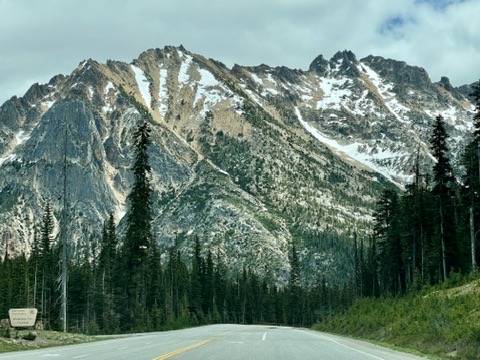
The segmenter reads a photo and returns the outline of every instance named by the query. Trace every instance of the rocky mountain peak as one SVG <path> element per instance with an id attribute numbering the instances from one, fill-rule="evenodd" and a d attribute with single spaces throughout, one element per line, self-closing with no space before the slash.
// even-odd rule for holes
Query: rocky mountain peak
<path id="1" fill-rule="evenodd" d="M 77 250 L 97 237 L 110 210 L 120 224 L 128 206 L 126 199 L 131 185 L 132 133 L 139 122 L 150 121 L 152 125 L 152 145 L 150 149 L 155 213 L 154 227 L 156 240 L 164 250 L 176 243 L 188 252 L 193 237 L 198 236 L 207 247 L 239 268 L 248 267 L 271 272 L 280 278 L 288 271 L 288 244 L 294 241 L 302 247 L 302 261 L 313 277 L 322 272 L 342 274 L 339 258 L 346 257 L 351 248 L 345 229 L 357 228 L 359 233 L 369 230 L 375 198 L 383 188 L 400 186 L 408 181 L 417 148 L 422 159 L 430 159 L 427 144 L 433 115 L 444 112 L 452 126 L 450 130 L 455 139 L 465 138 L 469 128 L 468 112 L 472 108 L 467 98 L 444 79 L 433 85 L 424 70 L 398 61 L 371 56 L 359 61 L 351 51 L 338 52 L 329 62 L 319 55 L 306 71 L 263 65 L 252 67 L 236 65 L 230 70 L 219 62 L 190 52 L 185 47 L 168 47 L 147 50 L 130 63 L 109 60 L 104 64 L 91 60 L 83 61 L 70 75 L 54 77 L 47 85 L 34 84 L 23 97 L 11 99 L 0 107 L 0 221 L 10 244 L 20 251 L 28 250 L 45 198 L 52 198 L 57 217 L 62 207 L 54 200 L 59 198 L 61 159 L 65 152 L 58 139 L 59 129 L 66 129 L 70 200 L 72 204 L 71 221 L 76 232 L 71 235 Z"/>
<path id="2" fill-rule="evenodd" d="M 313 61 L 310 65 L 309 67 L 309 71 L 315 72 L 319 74 L 320 76 L 324 76 L 328 70 L 329 66 L 329 62 L 322 56 L 324 55 L 318 55 Z"/>
<path id="3" fill-rule="evenodd" d="M 336 71 L 337 76 L 346 76 L 356 78 L 360 76 L 360 72 L 357 65 L 358 61 L 354 53 L 348 50 L 346 50 L 337 52 L 331 59 L 330 62 L 330 68 Z"/>
<path id="4" fill-rule="evenodd" d="M 458 100 L 462 101 L 464 98 L 464 96 L 460 90 L 453 87 L 448 77 L 442 76 L 440 81 L 437 84 L 447 92 L 452 95 L 452 96 Z"/>
<path id="5" fill-rule="evenodd" d="M 343 61 L 356 64 L 358 62 L 356 58 L 356 56 L 352 51 L 348 50 L 343 50 L 345 51 L 339 51 L 331 58 L 330 62 L 335 63 L 339 63 L 337 62 Z"/>
<path id="6" fill-rule="evenodd" d="M 390 59 L 386 59 L 380 56 L 375 56 L 371 55 L 361 60 L 361 62 L 365 63 L 379 74 L 379 75 L 395 84 L 399 87 L 407 86 L 413 88 L 420 88 L 424 90 L 433 91 L 433 85 L 428 74 L 424 68 L 416 66 L 411 66 L 406 63 L 407 62 Z"/>

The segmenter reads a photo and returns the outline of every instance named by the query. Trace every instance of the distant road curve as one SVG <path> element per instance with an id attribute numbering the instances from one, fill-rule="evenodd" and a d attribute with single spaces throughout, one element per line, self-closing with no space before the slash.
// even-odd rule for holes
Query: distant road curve
<path id="1" fill-rule="evenodd" d="M 196 328 L 174 331 L 138 334 L 120 337 L 110 340 L 38 350 L 4 353 L 0 353 L 0 359 L 9 359 L 16 360 L 33 359 L 130 360 L 158 360 L 167 359 L 190 360 L 264 360 L 295 359 L 348 360 L 393 360 L 422 359 L 420 357 L 395 351 L 365 342 L 304 329 L 287 327 L 248 325 L 211 325 Z"/>

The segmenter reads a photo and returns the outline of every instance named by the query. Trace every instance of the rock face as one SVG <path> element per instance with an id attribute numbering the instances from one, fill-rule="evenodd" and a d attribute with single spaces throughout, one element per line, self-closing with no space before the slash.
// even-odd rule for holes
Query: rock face
<path id="1" fill-rule="evenodd" d="M 122 231 L 122 219 L 128 207 L 126 200 L 133 178 L 130 168 L 133 161 L 132 134 L 139 122 L 150 121 L 153 127 L 150 157 L 154 190 L 154 228 L 157 241 L 164 250 L 175 244 L 189 254 L 193 237 L 198 236 L 206 249 L 238 269 L 250 267 L 284 281 L 288 272 L 288 248 L 293 240 L 299 245 L 304 266 L 305 281 L 313 281 L 320 273 L 338 280 L 350 268 L 351 252 L 350 235 L 355 229 L 361 234 L 368 232 L 374 201 L 384 186 L 401 186 L 410 179 L 413 159 L 419 157 L 424 164 L 431 162 L 427 143 L 433 116 L 441 113 L 447 120 L 453 148 L 459 146 L 471 129 L 472 106 L 462 89 L 454 89 L 446 77 L 433 84 L 424 70 L 398 61 L 371 56 L 359 61 L 351 51 L 338 52 L 329 62 L 319 55 L 306 71 L 263 65 L 256 67 L 236 66 L 230 70 L 219 62 L 191 53 L 182 47 L 147 50 L 130 64 L 113 61 L 101 64 L 93 60 L 84 61 L 68 76 L 56 76 L 46 85 L 34 84 L 22 98 L 13 98 L 0 106 L 0 251 L 28 251 L 45 202 L 51 200 L 58 221 L 66 199 L 73 256 L 98 242 L 103 222 L 112 211 Z M 63 198 L 65 180 L 67 199 Z"/>

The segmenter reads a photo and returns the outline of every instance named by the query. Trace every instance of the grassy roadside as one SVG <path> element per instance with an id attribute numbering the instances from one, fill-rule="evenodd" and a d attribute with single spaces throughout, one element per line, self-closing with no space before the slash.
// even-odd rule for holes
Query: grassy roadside
<path id="1" fill-rule="evenodd" d="M 0 353 L 15 351 L 35 349 L 57 346 L 61 346 L 96 341 L 105 340 L 105 338 L 101 338 L 78 334 L 40 330 L 42 331 L 22 330 L 17 331 L 12 330 L 9 337 L 0 336 Z"/>
<path id="2" fill-rule="evenodd" d="M 478 275 L 467 278 L 456 277 L 439 286 L 426 288 L 419 292 L 400 298 L 359 299 L 353 306 L 344 313 L 331 316 L 314 325 L 313 329 L 340 334 L 391 344 L 398 347 L 415 349 L 425 354 L 432 354 L 441 359 L 480 359 L 480 281 Z"/>

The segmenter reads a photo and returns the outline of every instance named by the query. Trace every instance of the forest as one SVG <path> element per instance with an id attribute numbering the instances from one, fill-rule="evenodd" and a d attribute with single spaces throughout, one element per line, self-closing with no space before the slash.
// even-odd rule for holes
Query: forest
<path id="1" fill-rule="evenodd" d="M 110 334 L 173 329 L 211 323 L 275 324 L 310 326 L 330 315 L 344 310 L 363 297 L 401 296 L 420 290 L 423 286 L 441 283 L 453 276 L 477 271 L 477 260 L 480 253 L 476 241 L 480 226 L 480 82 L 472 93 L 476 108 L 473 118 L 473 134 L 460 157 L 459 166 L 452 166 L 445 121 L 439 114 L 434 121 L 429 144 L 434 161 L 432 170 L 422 172 L 418 160 L 415 165 L 413 181 L 403 190 L 385 189 L 377 202 L 371 236 L 364 239 L 353 236 L 352 251 L 354 263 L 350 276 L 340 286 L 321 277 L 307 288 L 302 281 L 301 259 L 295 243 L 291 244 L 289 253 L 290 269 L 286 286 L 277 286 L 269 275 L 262 277 L 246 267 L 239 273 L 234 273 L 222 259 L 202 247 L 201 239 L 194 237 L 190 257 L 180 251 L 176 245 L 161 255 L 151 231 L 152 213 L 149 157 L 147 150 L 150 143 L 150 125 L 146 122 L 140 125 L 134 134 L 135 160 L 133 165 L 134 183 L 128 198 L 129 204 L 124 238 L 120 242 L 112 213 L 101 226 L 102 234 L 100 243 L 74 259 L 65 260 L 65 244 L 54 237 L 54 218 L 51 204 L 47 201 L 29 256 L 23 253 L 11 258 L 6 252 L 0 260 L 0 318 L 6 318 L 10 308 L 36 307 L 39 312 L 38 318 L 43 328 L 92 334 Z"/>
<path id="2" fill-rule="evenodd" d="M 476 109 L 473 118 L 473 133 L 462 152 L 455 168 L 452 163 L 445 121 L 441 115 L 437 116 L 434 122 L 429 143 L 434 162 L 431 171 L 421 173 L 417 162 L 415 166 L 413 182 L 407 185 L 405 191 L 400 193 L 386 188 L 378 200 L 374 216 L 373 234 L 368 241 L 367 251 L 363 252 L 361 245 L 356 268 L 356 286 L 364 296 L 401 295 L 411 290 L 418 290 L 424 285 L 434 285 L 445 281 L 453 274 L 465 274 L 479 270 L 477 260 L 480 254 L 476 241 L 480 225 L 480 88 L 478 82 L 472 95 L 475 101 Z"/>
<path id="3" fill-rule="evenodd" d="M 296 248 L 293 244 L 290 251 L 290 270 L 288 286 L 278 287 L 270 277 L 261 277 L 249 269 L 234 274 L 224 262 L 202 246 L 199 238 L 195 237 L 191 256 L 183 255 L 175 245 L 162 257 L 151 233 L 152 210 L 151 200 L 152 190 L 148 175 L 150 168 L 147 149 L 150 142 L 150 124 L 146 122 L 141 124 L 134 135 L 135 143 L 134 184 L 128 199 L 130 207 L 127 217 L 127 226 L 124 240 L 119 242 L 113 213 L 102 224 L 102 237 L 97 249 L 94 245 L 74 259 L 64 261 L 65 247 L 62 241 L 54 236 L 54 216 L 50 202 L 46 203 L 41 223 L 35 233 L 31 254 L 24 254 L 11 258 L 6 253 L 0 261 L 0 318 L 6 318 L 10 308 L 34 307 L 38 309 L 38 318 L 43 329 L 59 330 L 92 334 L 109 334 L 174 329 L 203 324 L 219 323 L 312 325 L 318 318 L 320 313 L 326 313 L 347 304 L 352 296 L 344 296 L 351 287 L 340 288 L 327 286 L 325 279 L 319 279 L 318 284 L 308 290 L 302 287 L 300 264 Z"/>

